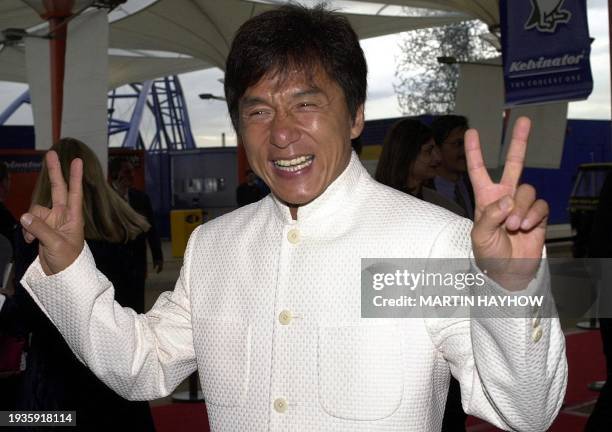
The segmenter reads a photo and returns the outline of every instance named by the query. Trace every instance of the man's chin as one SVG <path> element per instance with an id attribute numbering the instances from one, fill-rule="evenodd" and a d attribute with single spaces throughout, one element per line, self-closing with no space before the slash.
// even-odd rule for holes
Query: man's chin
<path id="1" fill-rule="evenodd" d="M 304 196 L 290 196 L 286 195 L 274 194 L 279 200 L 289 207 L 293 207 L 295 208 L 306 205 L 313 201 L 317 196 L 312 195 Z"/>

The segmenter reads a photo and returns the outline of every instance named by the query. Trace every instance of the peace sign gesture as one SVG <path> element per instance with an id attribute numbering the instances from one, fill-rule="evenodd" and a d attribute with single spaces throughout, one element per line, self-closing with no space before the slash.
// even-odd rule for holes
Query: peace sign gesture
<path id="1" fill-rule="evenodd" d="M 50 150 L 45 156 L 45 160 L 51 185 L 52 207 L 47 208 L 36 204 L 20 218 L 26 240 L 29 244 L 35 239 L 39 239 L 39 259 L 42 267 L 47 275 L 55 274 L 65 269 L 79 256 L 84 244 L 84 227 L 82 207 L 83 199 L 82 179 L 83 173 L 82 160 L 77 158 L 71 161 L 69 187 L 68 188 L 62 174 L 61 168 L 57 153 Z"/>
<path id="2" fill-rule="evenodd" d="M 489 276 L 508 289 L 522 289 L 533 277 L 539 264 L 545 239 L 546 227 L 549 211 L 547 203 L 541 199 L 536 200 L 536 191 L 532 186 L 525 184 L 519 186 L 531 123 L 527 117 L 520 117 L 515 123 L 503 173 L 500 183 L 493 183 L 484 165 L 478 133 L 474 128 L 467 131 L 465 137 L 465 146 L 468 171 L 474 190 L 475 202 L 475 220 L 471 235 L 474 255 L 480 268 L 487 268 Z"/>

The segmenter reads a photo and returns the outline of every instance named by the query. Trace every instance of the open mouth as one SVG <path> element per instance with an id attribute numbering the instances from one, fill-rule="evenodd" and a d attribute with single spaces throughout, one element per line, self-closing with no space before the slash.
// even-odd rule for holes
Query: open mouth
<path id="1" fill-rule="evenodd" d="M 311 165 L 314 159 L 314 155 L 306 155 L 304 156 L 300 156 L 296 158 L 292 159 L 281 159 L 273 161 L 276 168 L 287 172 L 293 172 L 301 170 Z"/>

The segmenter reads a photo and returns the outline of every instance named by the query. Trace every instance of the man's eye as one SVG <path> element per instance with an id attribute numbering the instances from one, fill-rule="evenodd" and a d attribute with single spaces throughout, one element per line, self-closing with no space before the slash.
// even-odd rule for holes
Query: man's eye
<path id="1" fill-rule="evenodd" d="M 261 116 L 265 114 L 265 111 L 259 110 L 255 110 L 257 111 L 253 111 L 248 114 L 250 118 L 251 117 L 254 117 Z"/>
<path id="2" fill-rule="evenodd" d="M 309 108 L 316 107 L 316 104 L 311 102 L 302 102 L 297 105 L 301 108 Z"/>

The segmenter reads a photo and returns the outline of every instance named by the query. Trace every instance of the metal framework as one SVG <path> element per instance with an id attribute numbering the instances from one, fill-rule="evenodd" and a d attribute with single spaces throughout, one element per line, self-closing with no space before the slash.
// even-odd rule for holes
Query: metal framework
<path id="1" fill-rule="evenodd" d="M 143 149 L 147 151 L 191 150 L 196 148 L 192 132 L 186 104 L 181 85 L 177 76 L 169 76 L 163 78 L 129 85 L 131 92 L 119 94 L 116 90 L 110 91 L 108 97 L 108 136 L 125 133 L 122 143 L 123 148 Z M 144 143 L 139 132 L 144 114 L 148 108 L 155 119 L 155 132 L 150 143 Z M 0 125 L 4 124 L 22 105 L 30 103 L 30 95 L 28 89 L 8 106 L 0 115 Z M 135 101 L 132 108 L 130 120 L 126 121 L 117 116 L 116 108 L 119 100 L 130 100 Z"/>
<path id="2" fill-rule="evenodd" d="M 180 82 L 177 76 L 166 77 L 137 84 L 129 84 L 132 93 L 118 94 L 116 90 L 109 92 L 109 107 L 108 114 L 109 136 L 120 133 L 126 133 L 122 143 L 122 148 L 140 148 L 149 151 L 180 150 L 190 150 L 196 148 L 192 133 L 185 100 Z M 144 112 L 148 107 L 155 120 L 155 133 L 150 143 L 144 143 L 141 138 L 139 132 Z M 115 107 L 118 99 L 128 99 L 135 100 L 130 122 L 115 117 Z"/>

